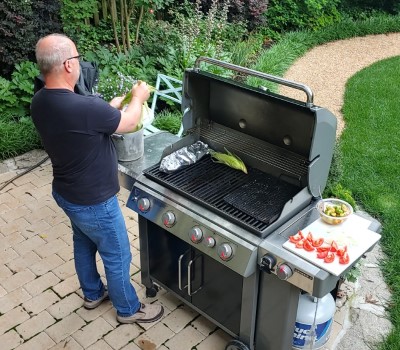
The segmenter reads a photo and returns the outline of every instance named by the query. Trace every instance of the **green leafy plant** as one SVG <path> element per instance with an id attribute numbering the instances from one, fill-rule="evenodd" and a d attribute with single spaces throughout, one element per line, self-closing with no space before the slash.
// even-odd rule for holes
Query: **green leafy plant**
<path id="1" fill-rule="evenodd" d="M 0 161 L 18 155 L 36 148 L 41 148 L 40 138 L 36 130 L 30 117 L 22 117 L 17 120 L 4 120 L 0 117 Z"/>
<path id="2" fill-rule="evenodd" d="M 79 28 L 83 25 L 88 25 L 90 20 L 93 16 L 97 9 L 97 0 L 82 0 L 78 1 L 70 0 L 62 0 L 63 5 L 61 11 L 61 16 L 65 32 L 73 38 L 75 33 L 79 32 Z"/>
<path id="3" fill-rule="evenodd" d="M 175 18 L 175 24 L 180 34 L 180 41 L 176 53 L 178 53 L 176 59 L 180 68 L 183 70 L 189 67 L 192 67 L 196 59 L 200 56 L 209 56 L 226 61 L 230 61 L 231 53 L 225 50 L 224 41 L 224 36 L 226 32 L 226 28 L 229 26 L 227 17 L 229 5 L 229 1 L 225 0 L 220 3 L 216 0 L 212 0 L 208 13 L 203 14 L 201 6 L 201 1 L 196 1 L 193 8 L 186 0 L 183 6 L 173 13 Z M 211 66 L 210 71 L 217 73 L 225 72 L 217 67 Z"/>
<path id="4" fill-rule="evenodd" d="M 347 202 L 354 208 L 356 208 L 356 203 L 353 197 L 351 190 L 343 187 L 343 185 L 339 183 L 338 183 L 326 190 L 325 193 L 325 197 L 336 198 L 341 199 Z"/>
<path id="5" fill-rule="evenodd" d="M 25 61 L 15 65 L 15 69 L 11 77 L 11 81 L 0 77 L 0 114 L 13 118 L 16 118 L 29 115 L 29 111 L 31 100 L 33 96 L 34 82 L 34 78 L 39 74 L 39 70 L 33 62 Z"/>
<path id="6" fill-rule="evenodd" d="M 11 89 L 12 84 L 11 82 L 4 78 L 0 77 L 0 116 L 4 116 L 2 117 L 5 118 L 5 115 L 10 115 L 15 110 L 16 102 L 17 104 L 17 99 L 16 95 L 12 92 L 12 87 Z"/>
<path id="7" fill-rule="evenodd" d="M 126 94 L 130 91 L 132 87 L 138 80 L 130 76 L 126 76 L 120 72 L 115 73 L 117 74 L 100 75 L 99 83 L 96 88 L 96 92 L 105 100 L 109 102 L 115 97 L 122 96 Z"/>
<path id="8" fill-rule="evenodd" d="M 115 53 L 104 47 L 100 47 L 94 52 L 87 52 L 85 56 L 87 60 L 95 62 L 98 64 L 100 71 L 100 81 L 109 78 L 112 80 L 118 79 L 118 74 L 121 74 L 126 77 L 130 76 L 135 78 L 137 80 L 143 80 L 151 83 L 155 78 L 157 74 L 157 71 L 155 67 L 156 63 L 156 59 L 147 55 L 143 55 L 139 48 L 134 45 L 131 50 L 126 54 L 122 53 Z"/>
<path id="9" fill-rule="evenodd" d="M 169 131 L 169 132 L 173 134 L 177 134 L 180 128 L 182 120 L 182 116 L 181 113 L 166 111 L 168 110 L 163 110 L 165 111 L 160 112 L 155 118 L 152 124 L 154 126 L 161 130 Z"/>
<path id="10" fill-rule="evenodd" d="M 343 279 L 353 283 L 357 281 L 357 280 L 361 275 L 361 264 L 359 260 L 350 270 L 348 270 L 342 277 Z"/>
<path id="11" fill-rule="evenodd" d="M 339 21 L 341 17 L 337 8 L 341 0 L 270 0 L 266 14 L 268 30 L 279 33 L 290 31 L 295 31 L 309 29 L 316 30 Z"/>
<path id="12" fill-rule="evenodd" d="M 33 96 L 34 88 L 34 78 L 38 76 L 40 72 L 35 63 L 28 61 L 24 61 L 15 65 L 15 69 L 12 74 L 12 78 L 11 81 L 13 85 L 13 89 L 18 97 L 19 100 L 29 105 Z"/>

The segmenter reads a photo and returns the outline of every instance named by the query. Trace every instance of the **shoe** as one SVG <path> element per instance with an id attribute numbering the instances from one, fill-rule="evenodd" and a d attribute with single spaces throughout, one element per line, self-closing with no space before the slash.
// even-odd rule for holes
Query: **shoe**
<path id="1" fill-rule="evenodd" d="M 98 299 L 93 301 L 88 299 L 85 296 L 84 299 L 84 305 L 83 303 L 84 308 L 89 309 L 93 309 L 99 306 L 104 300 L 108 300 L 109 298 L 108 292 L 106 288 L 103 295 L 103 296 Z"/>
<path id="2" fill-rule="evenodd" d="M 143 323 L 149 323 L 154 322 L 158 320 L 162 317 L 164 313 L 164 309 L 161 305 L 153 304 L 145 304 L 141 303 L 140 309 L 134 314 L 130 316 L 125 316 L 127 317 L 117 315 L 117 321 L 124 324 L 129 323 L 136 323 L 134 322 Z"/>

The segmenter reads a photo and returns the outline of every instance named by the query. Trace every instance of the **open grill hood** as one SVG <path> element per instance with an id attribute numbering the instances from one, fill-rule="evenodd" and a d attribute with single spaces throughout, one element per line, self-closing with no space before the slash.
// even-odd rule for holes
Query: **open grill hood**
<path id="1" fill-rule="evenodd" d="M 164 151 L 163 156 L 200 140 L 216 151 L 222 152 L 226 149 L 239 156 L 250 170 L 248 176 L 225 166 L 213 163 L 209 158 L 175 174 L 169 175 L 160 173 L 156 167 L 144 172 L 146 176 L 211 209 L 215 209 L 227 219 L 231 218 L 250 230 L 264 236 L 280 223 L 292 216 L 310 203 L 313 197 L 319 197 L 325 188 L 333 153 L 336 129 L 336 118 L 328 110 L 312 105 L 313 96 L 309 88 L 303 85 L 241 67 L 208 58 L 199 58 L 194 69 L 185 70 L 182 101 L 184 137 Z M 293 87 L 304 91 L 307 96 L 307 102 L 298 101 L 206 72 L 200 70 L 199 66 L 202 61 L 235 71 Z M 262 208 L 263 204 L 271 203 L 269 208 Z M 231 174 L 241 179 L 231 180 Z M 211 199 L 205 198 L 204 193 L 211 195 Z M 234 209 L 241 209 L 237 216 Z M 225 204 L 230 208 L 221 210 Z M 211 183 L 215 171 L 215 182 Z"/>

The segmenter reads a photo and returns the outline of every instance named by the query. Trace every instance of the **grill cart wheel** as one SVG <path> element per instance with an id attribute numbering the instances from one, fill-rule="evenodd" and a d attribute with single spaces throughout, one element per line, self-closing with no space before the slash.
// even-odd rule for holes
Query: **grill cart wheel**
<path id="1" fill-rule="evenodd" d="M 151 298 L 156 296 L 158 291 L 159 291 L 160 288 L 157 285 L 153 284 L 152 287 L 148 288 L 146 286 L 146 297 L 151 297 Z"/>
<path id="2" fill-rule="evenodd" d="M 226 350 L 250 350 L 248 346 L 247 346 L 242 342 L 238 340 L 231 340 L 227 345 L 225 349 Z"/>

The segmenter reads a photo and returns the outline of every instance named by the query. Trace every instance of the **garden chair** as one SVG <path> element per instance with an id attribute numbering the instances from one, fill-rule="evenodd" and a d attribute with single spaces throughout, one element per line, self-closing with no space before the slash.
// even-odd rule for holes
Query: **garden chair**
<path id="1" fill-rule="evenodd" d="M 155 114 L 155 110 L 158 97 L 161 96 L 168 100 L 181 104 L 182 96 L 181 94 L 182 90 L 182 81 L 172 77 L 159 73 L 157 76 L 155 87 L 156 91 L 154 93 L 150 110 Z M 144 136 L 160 131 L 159 129 L 155 127 L 150 124 L 144 127 Z M 183 129 L 182 124 L 177 135 L 180 137 L 182 135 Z"/>

